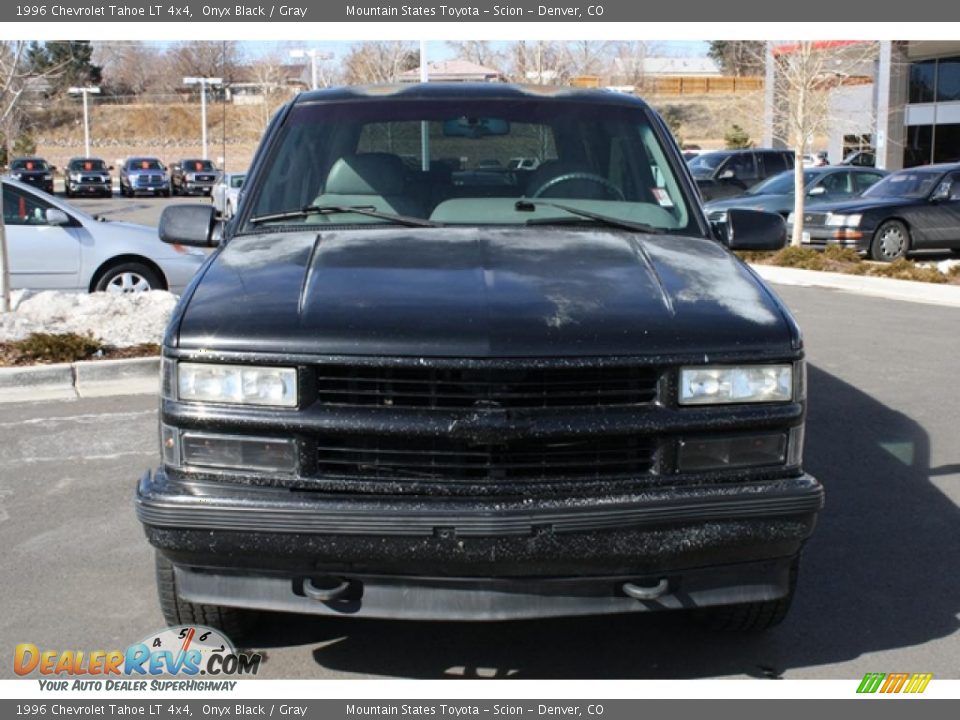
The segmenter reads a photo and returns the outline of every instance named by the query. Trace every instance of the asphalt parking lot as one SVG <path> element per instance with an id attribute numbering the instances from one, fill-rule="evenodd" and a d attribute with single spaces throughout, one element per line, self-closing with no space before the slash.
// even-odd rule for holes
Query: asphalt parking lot
<path id="1" fill-rule="evenodd" d="M 260 676 L 275 678 L 357 677 L 682 678 L 720 677 L 859 678 L 867 671 L 932 672 L 936 678 L 960 678 L 960 577 L 956 572 L 956 554 L 960 544 L 960 391 L 957 380 L 959 310 L 850 295 L 820 289 L 778 287 L 804 327 L 810 361 L 806 465 L 827 487 L 827 506 L 805 555 L 797 598 L 786 623 L 762 637 L 710 634 L 671 614 L 494 624 L 442 624 L 273 616 L 265 622 L 253 644 L 267 656 Z M 5 580 L 0 586 L 0 648 L 28 641 L 49 649 L 123 648 L 163 626 L 154 593 L 151 553 L 134 515 L 132 500 L 136 478 L 157 461 L 155 397 L 144 396 L 0 406 L 0 545 L 5 549 Z M 155 202 L 147 198 L 133 213 L 148 215 Z M 2 663 L 0 676 L 11 676 L 12 664 Z"/>

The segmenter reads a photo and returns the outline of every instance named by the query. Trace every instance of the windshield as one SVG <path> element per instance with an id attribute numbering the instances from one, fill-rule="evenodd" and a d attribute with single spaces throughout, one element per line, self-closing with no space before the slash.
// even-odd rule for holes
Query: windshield
<path id="1" fill-rule="evenodd" d="M 795 189 L 795 179 L 793 170 L 789 170 L 781 173 L 759 183 L 750 188 L 746 193 L 750 195 L 793 194 Z M 812 172 L 804 172 L 803 177 L 803 183 L 805 187 L 814 180 L 817 174 Z"/>
<path id="2" fill-rule="evenodd" d="M 643 107 L 538 98 L 472 101 L 459 98 L 451 100 L 391 100 L 298 105 L 290 112 L 254 189 L 243 231 L 260 231 L 273 225 L 366 225 L 390 222 L 376 212 L 453 225 L 524 224 L 549 220 L 590 224 L 599 221 L 552 206 L 519 204 L 517 200 L 537 198 L 638 225 L 702 234 L 649 119 Z M 375 214 L 343 212 L 350 207 L 363 208 Z M 317 211 L 321 208 L 339 208 L 336 212 Z M 294 216 L 305 207 L 314 211 Z"/>
<path id="3" fill-rule="evenodd" d="M 246 175 L 232 175 L 229 180 L 229 187 L 236 189 L 243 187 L 242 186 Z"/>
<path id="4" fill-rule="evenodd" d="M 893 197 L 917 199 L 926 197 L 936 185 L 943 173 L 919 170 L 908 170 L 891 174 L 878 182 L 862 193 L 862 197 Z"/>
<path id="5" fill-rule="evenodd" d="M 71 171 L 102 171 L 106 170 L 106 166 L 103 160 L 95 159 L 82 159 L 80 160 L 72 160 L 67 168 Z"/>
<path id="6" fill-rule="evenodd" d="M 186 160 L 182 162 L 182 167 L 185 172 L 196 172 L 213 171 L 214 167 L 212 162 L 208 160 Z"/>
<path id="7" fill-rule="evenodd" d="M 18 171 L 49 171 L 49 165 L 42 159 L 38 159 L 18 159 L 13 161 L 11 165 L 11 170 Z"/>
<path id="8" fill-rule="evenodd" d="M 162 166 L 159 160 L 147 158 L 142 158 L 140 159 L 130 160 L 128 163 L 128 170 L 161 170 Z"/>
<path id="9" fill-rule="evenodd" d="M 707 153 L 698 155 L 688 161 L 688 166 L 695 174 L 700 173 L 711 172 L 717 169 L 720 165 L 729 155 L 725 153 Z"/>

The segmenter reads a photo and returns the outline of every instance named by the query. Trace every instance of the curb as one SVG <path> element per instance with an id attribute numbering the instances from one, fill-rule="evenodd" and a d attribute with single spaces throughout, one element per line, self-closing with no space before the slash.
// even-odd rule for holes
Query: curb
<path id="1" fill-rule="evenodd" d="M 896 300 L 960 308 L 960 285 L 946 285 L 878 277 L 861 276 L 821 271 L 815 271 L 764 265 L 751 264 L 750 267 L 765 281 L 775 284 L 833 289 L 858 294 Z"/>
<path id="2" fill-rule="evenodd" d="M 57 400 L 143 394 L 156 394 L 159 390 L 159 357 L 91 361 L 46 365 L 0 368 L 0 403 L 29 402 L 41 400 Z"/>

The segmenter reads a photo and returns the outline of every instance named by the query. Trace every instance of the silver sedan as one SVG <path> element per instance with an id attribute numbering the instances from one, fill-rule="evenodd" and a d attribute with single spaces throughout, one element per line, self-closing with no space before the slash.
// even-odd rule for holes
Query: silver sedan
<path id="1" fill-rule="evenodd" d="M 226 220 L 230 219 L 236 211 L 239 201 L 239 195 L 247 173 L 222 173 L 212 191 L 212 200 L 217 213 Z"/>
<path id="2" fill-rule="evenodd" d="M 154 289 L 165 289 L 180 294 L 206 258 L 206 253 L 199 249 L 161 243 L 155 228 L 129 223 L 101 220 L 6 176 L 2 180 L 3 217 L 6 235 L 12 288 L 80 290 L 84 291 L 139 292 Z"/>

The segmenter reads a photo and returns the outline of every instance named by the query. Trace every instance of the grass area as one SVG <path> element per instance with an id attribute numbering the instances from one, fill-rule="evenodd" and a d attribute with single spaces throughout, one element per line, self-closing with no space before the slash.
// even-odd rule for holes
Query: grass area
<path id="1" fill-rule="evenodd" d="M 883 277 L 940 284 L 960 284 L 960 265 L 952 267 L 948 273 L 942 273 L 937 268 L 922 265 L 908 259 L 899 259 L 891 263 L 883 263 L 864 261 L 853 249 L 829 246 L 822 251 L 788 246 L 776 252 L 737 252 L 744 261 L 752 263 L 819 271 L 825 271 L 864 276 Z"/>
<path id="2" fill-rule="evenodd" d="M 14 366 L 61 363 L 89 360 L 116 359 L 154 356 L 160 354 L 160 345 L 150 343 L 121 348 L 106 345 L 91 336 L 72 333 L 56 334 L 34 333 L 21 340 L 5 342 L 0 342 L 0 366 Z"/>

